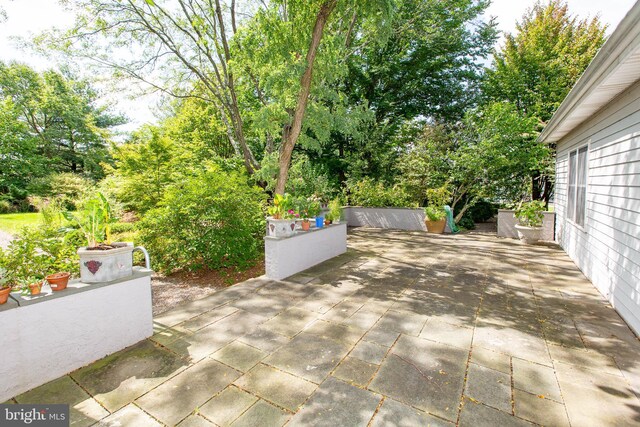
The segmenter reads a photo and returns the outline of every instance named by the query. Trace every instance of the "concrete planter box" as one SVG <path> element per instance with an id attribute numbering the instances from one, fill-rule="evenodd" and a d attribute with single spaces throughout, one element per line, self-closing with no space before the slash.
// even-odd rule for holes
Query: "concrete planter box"
<path id="1" fill-rule="evenodd" d="M 102 284 L 89 284 L 79 281 L 71 281 L 66 289 L 53 293 L 46 284 L 41 295 L 24 297 L 13 293 L 8 303 L 0 306 L 0 324 L 4 325 L 0 338 L 0 402 L 53 380 L 97 360 L 134 344 L 151 336 L 153 331 L 150 270 L 136 268 L 131 276 L 126 279 Z"/>
<path id="2" fill-rule="evenodd" d="M 388 229 L 395 229 L 411 231 L 426 231 L 424 210 L 420 208 L 377 208 L 355 207 L 343 207 L 343 213 L 344 219 L 348 226 L 355 227 L 364 227 Z"/>
<path id="3" fill-rule="evenodd" d="M 497 228 L 497 233 L 498 237 L 505 237 L 517 239 L 519 238 L 515 225 L 517 224 L 517 220 L 514 216 L 514 210 L 509 210 L 501 209 L 498 211 Z M 555 241 L 555 212 L 543 212 L 544 215 L 542 229 L 540 236 L 540 240 L 547 241 Z"/>
<path id="4" fill-rule="evenodd" d="M 346 252 L 347 246 L 347 227 L 345 223 L 328 225 L 322 228 L 316 228 L 306 232 L 300 231 L 289 237 L 283 238 L 265 237 L 265 271 L 268 278 L 276 280 L 281 280 L 341 254 Z"/>
<path id="5" fill-rule="evenodd" d="M 128 242 L 126 247 L 104 250 L 89 250 L 85 247 L 78 248 L 78 254 L 80 258 L 80 277 L 83 282 L 88 283 L 96 283 L 109 282 L 131 276 L 133 263 L 133 254 L 134 246 Z"/>
<path id="6" fill-rule="evenodd" d="M 296 227 L 296 219 L 274 219 L 270 217 L 267 220 L 267 235 L 271 237 L 287 237 L 293 235 L 295 231 Z"/>

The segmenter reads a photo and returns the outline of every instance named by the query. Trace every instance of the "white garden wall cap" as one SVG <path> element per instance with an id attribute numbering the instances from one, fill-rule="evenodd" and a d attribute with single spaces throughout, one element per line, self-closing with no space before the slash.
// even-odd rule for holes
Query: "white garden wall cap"
<path id="1" fill-rule="evenodd" d="M 372 209 L 388 209 L 409 210 L 417 210 L 421 211 L 425 209 L 424 208 L 418 207 L 417 208 L 411 207 L 396 207 L 390 206 L 380 207 L 360 206 L 350 205 L 348 206 L 344 206 L 343 209 L 355 208 Z"/>
<path id="2" fill-rule="evenodd" d="M 40 294 L 35 296 L 23 295 L 19 292 L 12 292 L 11 295 L 17 304 L 13 308 L 21 307 L 49 301 L 67 296 L 98 289 L 103 287 L 110 286 L 124 282 L 152 275 L 154 271 L 139 267 L 134 267 L 132 275 L 109 282 L 95 283 L 88 284 L 76 279 L 70 280 L 65 290 L 53 292 L 50 288 L 48 284 L 44 285 Z M 5 304 L 0 306 L 0 311 L 2 311 L 4 306 L 8 305 L 9 301 Z"/>
<path id="3" fill-rule="evenodd" d="M 342 222 L 338 224 L 333 224 L 325 225 L 320 228 L 314 227 L 309 229 L 308 231 L 296 230 L 292 235 L 288 236 L 277 237 L 273 236 L 264 236 L 264 240 L 276 240 L 274 241 L 282 240 L 291 239 L 299 237 L 323 230 L 329 228 L 342 226 L 346 226 L 348 225 Z"/>

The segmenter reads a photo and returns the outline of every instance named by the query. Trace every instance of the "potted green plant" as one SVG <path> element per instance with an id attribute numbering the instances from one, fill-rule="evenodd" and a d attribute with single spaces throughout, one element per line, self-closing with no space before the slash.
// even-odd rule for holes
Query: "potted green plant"
<path id="1" fill-rule="evenodd" d="M 30 295 L 34 296 L 40 294 L 43 284 L 43 280 L 38 278 L 34 276 L 27 276 L 17 280 L 18 284 L 18 288 L 23 295 Z"/>
<path id="2" fill-rule="evenodd" d="M 310 227 L 310 209 L 312 209 L 310 200 L 308 198 L 300 197 L 295 200 L 296 211 L 301 222 L 301 227 L 303 231 L 309 231 Z"/>
<path id="3" fill-rule="evenodd" d="M 541 239 L 544 214 L 545 207 L 543 201 L 529 201 L 531 202 L 520 203 L 514 214 L 514 215 L 518 222 L 515 226 L 519 237 L 524 243 L 531 244 L 535 244 Z"/>
<path id="4" fill-rule="evenodd" d="M 293 208 L 293 200 L 289 194 L 281 195 L 277 193 L 274 197 L 272 206 L 268 208 L 269 217 L 267 217 L 268 225 L 268 235 L 272 237 L 287 237 L 292 235 L 295 231 L 296 212 Z"/>
<path id="5" fill-rule="evenodd" d="M 0 304 L 5 304 L 9 297 L 12 287 L 10 283 L 10 276 L 5 268 L 0 267 Z"/>
<path id="6" fill-rule="evenodd" d="M 81 214 L 77 216 L 69 212 L 63 213 L 66 219 L 78 225 L 87 240 L 87 246 L 77 249 L 80 260 L 80 279 L 86 283 L 94 283 L 107 282 L 130 276 L 132 272 L 134 247 L 131 243 L 121 242 L 111 242 L 111 225 L 117 221 L 110 204 L 102 193 L 97 193 L 97 196 L 87 201 Z"/>
<path id="7" fill-rule="evenodd" d="M 429 203 L 425 208 L 425 224 L 429 233 L 440 234 L 444 233 L 446 226 L 446 212 L 444 207 L 450 198 L 450 193 L 445 186 L 435 189 L 430 189 L 425 192 Z"/>
<path id="8" fill-rule="evenodd" d="M 334 199 L 326 206 L 330 209 L 325 216 L 325 224 L 338 223 L 340 222 L 340 218 L 342 215 L 342 204 L 340 203 L 340 199 Z"/>

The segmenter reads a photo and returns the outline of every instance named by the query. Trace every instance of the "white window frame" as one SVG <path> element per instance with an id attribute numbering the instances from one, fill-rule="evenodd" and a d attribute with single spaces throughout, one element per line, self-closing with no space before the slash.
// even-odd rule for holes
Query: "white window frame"
<path id="1" fill-rule="evenodd" d="M 567 194 L 566 219 L 576 227 L 585 232 L 586 232 L 587 210 L 587 195 L 589 171 L 589 143 L 569 151 L 567 158 Z M 580 188 L 584 188 L 584 199 L 582 225 L 577 221 L 578 203 L 578 194 Z M 578 173 L 580 169 L 580 153 L 584 151 L 584 172 L 583 176 L 584 182 L 580 183 Z M 571 162 L 572 155 L 575 156 L 575 169 L 572 171 L 571 167 L 572 161 Z M 570 193 L 573 186 L 573 194 Z"/>

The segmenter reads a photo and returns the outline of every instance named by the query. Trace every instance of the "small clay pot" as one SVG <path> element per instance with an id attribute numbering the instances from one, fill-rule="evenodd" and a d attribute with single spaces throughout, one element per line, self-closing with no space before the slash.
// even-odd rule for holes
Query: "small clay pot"
<path id="1" fill-rule="evenodd" d="M 5 288 L 0 288 L 0 304 L 5 304 L 7 301 L 12 288 L 9 287 L 3 287 Z"/>
<path id="2" fill-rule="evenodd" d="M 30 294 L 32 295 L 36 295 L 40 294 L 42 285 L 42 282 L 37 282 L 28 285 L 30 290 Z"/>
<path id="3" fill-rule="evenodd" d="M 301 226 L 303 231 L 309 231 L 310 227 L 310 221 L 305 221 L 307 220 L 303 221 L 302 220 Z"/>
<path id="4" fill-rule="evenodd" d="M 324 223 L 326 226 L 332 224 L 332 220 L 325 219 Z"/>
<path id="5" fill-rule="evenodd" d="M 49 283 L 53 291 L 59 291 L 64 290 L 67 286 L 70 277 L 70 273 L 66 272 L 62 272 L 53 274 L 46 277 L 47 282 Z"/>

